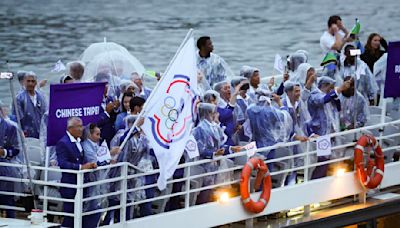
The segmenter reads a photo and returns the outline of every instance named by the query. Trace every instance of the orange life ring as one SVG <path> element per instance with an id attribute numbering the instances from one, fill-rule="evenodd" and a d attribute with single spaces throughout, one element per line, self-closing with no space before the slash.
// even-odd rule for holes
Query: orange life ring
<path id="1" fill-rule="evenodd" d="M 271 177 L 267 167 L 262 159 L 256 158 L 251 158 L 246 164 L 243 169 L 241 174 L 240 189 L 241 196 L 242 202 L 245 208 L 249 211 L 255 213 L 259 213 L 263 211 L 267 205 L 269 201 L 271 192 L 271 185 L 272 187 Z M 258 171 L 255 183 L 255 189 L 259 189 L 262 182 L 263 184 L 262 192 L 260 198 L 256 203 L 250 197 L 249 189 L 248 188 L 249 184 L 248 184 L 251 173 L 253 169 L 257 169 Z"/>
<path id="2" fill-rule="evenodd" d="M 355 148 L 354 153 L 354 161 L 359 179 L 362 185 L 367 188 L 372 189 L 376 188 L 381 182 L 383 178 L 384 172 L 384 155 L 381 148 L 374 137 L 370 135 L 362 135 L 359 139 Z M 373 147 L 375 156 L 375 161 L 369 159 L 366 170 L 365 171 L 364 164 L 364 159 L 363 155 L 366 147 Z"/>

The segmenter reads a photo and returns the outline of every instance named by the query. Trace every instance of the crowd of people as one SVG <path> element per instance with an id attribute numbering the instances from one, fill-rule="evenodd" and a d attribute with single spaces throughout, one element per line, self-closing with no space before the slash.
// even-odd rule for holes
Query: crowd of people
<path id="1" fill-rule="evenodd" d="M 280 142 L 298 141 L 305 142 L 310 138 L 364 126 L 368 118 L 368 105 L 377 105 L 382 79 L 377 77 L 375 63 L 386 57 L 387 44 L 383 37 L 375 32 L 370 35 L 360 57 L 350 55 L 351 50 L 361 47 L 359 37 L 347 30 L 339 16 L 334 15 L 328 19 L 327 29 L 321 37 L 320 44 L 325 57 L 321 63 L 322 68 L 310 65 L 308 51 L 300 50 L 289 55 L 281 83 L 275 86 L 274 79 L 267 83 L 261 83 L 262 73 L 259 69 L 246 65 L 240 68 L 239 76 L 235 76 L 223 58 L 213 52 L 213 43 L 209 36 L 200 37 L 197 41 L 197 59 L 199 90 L 198 115 L 192 134 L 196 140 L 200 155 L 197 159 L 208 159 L 241 151 L 243 145 L 255 141 L 258 148 L 270 146 Z M 156 157 L 141 129 L 144 119 L 136 120 L 151 92 L 150 85 L 145 84 L 142 76 L 135 72 L 122 80 L 105 69 L 92 76 L 94 82 L 106 82 L 99 122 L 83 126 L 80 117 L 72 117 L 68 119 L 65 136 L 55 146 L 50 148 L 50 157 L 47 164 L 43 156 L 43 164 L 72 170 L 95 169 L 99 166 L 121 162 L 128 162 L 145 172 L 158 168 Z M 48 101 L 42 90 L 46 83 L 39 83 L 35 72 L 19 71 L 17 75 L 21 88 L 17 96 L 17 105 L 9 113 L 6 105 L 0 104 L 0 162 L 23 162 L 17 124 L 19 118 L 24 137 L 37 138 L 46 144 L 48 109 Z M 61 77 L 60 83 L 72 83 L 81 82 L 86 66 L 78 60 L 67 64 L 67 73 Z M 106 172 L 101 172 L 85 177 L 85 181 L 91 181 L 118 176 L 122 169 L 114 168 Z M 104 146 L 103 139 L 110 149 L 112 158 L 108 163 L 98 163 L 96 154 L 100 147 Z M 151 188 L 128 195 L 127 202 L 154 197 L 156 189 Z M 127 182 L 130 188 L 156 183 L 157 175 L 150 175 Z M 141 203 L 139 212 L 135 214 L 128 207 L 127 218 L 134 216 L 146 216 L 152 214 L 151 203 Z M 217 171 L 221 165 L 230 167 L 234 162 L 228 159 L 224 162 L 203 164 L 201 168 L 206 172 Z M 102 216 L 98 213 L 84 217 L 84 227 L 96 227 Z M 212 201 L 213 190 L 203 190 L 197 198 L 197 205 Z M 76 189 L 61 187 L 58 192 L 64 199 L 75 199 Z M 20 172 L 17 168 L 0 166 L 0 176 L 18 176 Z M 119 210 L 108 211 L 101 223 L 106 224 L 119 219 Z M 327 175 L 327 165 L 320 165 L 312 173 L 311 179 L 321 178 Z M 62 173 L 61 183 L 76 184 L 76 174 Z M 0 181 L 0 191 L 16 191 L 14 183 L 7 181 Z M 15 206 L 14 198 L 5 195 L 0 195 L 0 205 Z M 210 175 L 203 178 L 202 185 L 207 186 L 218 182 L 217 175 Z M 179 208 L 179 197 L 172 197 L 167 205 L 167 211 Z M 124 148 L 120 149 L 121 144 L 135 121 L 138 123 Z M 95 210 L 105 204 L 97 201 L 84 206 L 85 210 Z M 258 154 L 266 159 L 275 159 L 278 155 L 274 150 Z M 119 195 L 106 199 L 108 206 L 119 205 Z M 91 187 L 84 190 L 84 198 L 99 192 L 97 188 Z M 73 217 L 65 216 L 63 223 L 64 227 L 73 227 Z M 296 172 L 288 176 L 284 183 L 291 184 L 296 183 Z M 74 203 L 64 202 L 64 211 L 73 213 Z M 183 183 L 176 183 L 173 187 L 173 192 L 181 191 Z M 303 153 L 305 149 L 299 146 L 292 149 L 294 154 Z M 120 186 L 113 183 L 106 191 L 118 191 Z M 183 177 L 183 170 L 177 169 L 173 178 Z M 180 163 L 192 161 L 185 152 Z M 274 172 L 280 168 L 271 163 L 268 168 Z M 7 210 L 7 217 L 15 217 L 15 211 Z M 318 157 L 318 161 L 327 161 L 331 156 Z"/>

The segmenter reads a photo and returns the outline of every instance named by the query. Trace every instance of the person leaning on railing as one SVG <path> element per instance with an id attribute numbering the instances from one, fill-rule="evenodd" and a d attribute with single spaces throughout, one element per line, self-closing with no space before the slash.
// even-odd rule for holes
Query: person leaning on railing
<path id="1" fill-rule="evenodd" d="M 338 96 L 342 92 L 350 87 L 350 83 L 351 82 L 347 81 L 338 88 L 334 89 L 335 81 L 329 77 L 324 76 L 319 79 L 318 83 L 318 87 L 313 86 L 311 90 L 310 96 L 307 103 L 309 112 L 311 116 L 310 129 L 309 135 L 316 134 L 322 136 L 328 134 L 340 131 L 339 122 L 339 113 L 341 109 L 341 105 Z M 313 173 L 311 178 L 314 179 L 325 177 L 327 172 L 328 165 L 324 164 L 316 167 Z M 331 158 L 328 156 L 318 156 L 318 162 L 328 161 Z"/>
<path id="2" fill-rule="evenodd" d="M 118 155 L 114 163 L 117 162 L 128 162 L 136 168 L 128 168 L 128 174 L 131 175 L 141 172 L 151 171 L 156 164 L 156 160 L 148 144 L 147 138 L 142 132 L 140 128 L 144 121 L 144 118 L 141 118 L 129 138 L 126 145 Z M 156 182 L 155 175 L 147 175 L 132 179 L 132 178 L 127 181 L 128 190 L 143 186 L 153 184 Z M 148 189 L 131 192 L 127 195 L 127 203 L 153 198 L 155 189 L 153 188 L 148 188 Z M 123 134 L 119 136 L 119 145 L 123 142 L 132 126 L 135 122 L 138 115 L 128 115 L 125 119 L 127 125 Z M 120 222 L 120 213 L 119 209 L 108 211 L 102 224 L 107 225 L 111 223 L 111 221 Z M 147 202 L 139 205 L 140 209 L 140 217 L 152 215 L 151 202 Z M 113 195 L 108 198 L 108 207 L 115 206 L 120 204 L 120 195 Z M 111 168 L 109 176 L 111 178 L 117 177 L 121 175 L 121 167 L 116 168 Z M 110 192 L 114 192 L 120 190 L 120 183 L 117 182 L 111 183 Z M 131 214 L 132 207 L 126 207 L 126 218 L 127 220 L 131 219 Z"/>
<path id="3" fill-rule="evenodd" d="M 197 142 L 199 153 L 201 159 L 211 159 L 216 156 L 220 156 L 240 151 L 241 147 L 239 146 L 230 146 L 226 144 L 226 136 L 223 131 L 219 124 L 219 113 L 216 105 L 209 103 L 199 103 L 198 108 L 199 118 L 200 120 L 197 126 L 193 128 L 192 133 Z M 200 194 L 198 195 L 196 204 L 201 204 L 209 202 L 212 200 L 213 193 L 213 189 L 208 189 L 200 192 Z M 201 165 L 205 172 L 212 172 L 218 170 L 220 163 L 210 162 Z M 203 178 L 203 187 L 211 185 L 216 184 L 217 179 L 217 175 L 209 175 L 204 177 Z M 228 158 L 226 162 L 230 161 Z"/>
<path id="4" fill-rule="evenodd" d="M 95 162 L 87 162 L 84 155 L 84 151 L 81 144 L 81 139 L 83 132 L 82 120 L 78 117 L 70 117 L 67 122 L 67 129 L 66 134 L 56 143 L 56 150 L 58 163 L 61 169 L 77 170 L 92 169 L 98 168 Z M 96 227 L 100 218 L 100 214 L 91 214 L 93 215 L 84 216 L 82 221 L 83 227 Z M 68 199 L 74 199 L 76 194 L 76 189 L 64 187 L 60 187 L 59 191 L 62 197 Z M 77 184 L 77 175 L 75 174 L 62 172 L 61 183 Z M 64 227 L 73 227 L 74 223 L 74 217 L 65 216 L 62 225 Z M 74 203 L 68 202 L 64 202 L 64 212 L 70 213 L 74 213 Z M 84 189 L 83 196 L 85 198 L 87 194 L 87 189 Z"/>

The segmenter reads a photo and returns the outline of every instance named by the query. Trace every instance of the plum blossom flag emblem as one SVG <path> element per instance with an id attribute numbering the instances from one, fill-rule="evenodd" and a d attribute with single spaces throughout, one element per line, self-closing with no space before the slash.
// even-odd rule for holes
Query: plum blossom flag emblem
<path id="1" fill-rule="evenodd" d="M 197 73 L 195 53 L 195 44 L 191 29 L 177 52 L 153 93 L 147 101 L 143 111 L 145 120 L 142 129 L 149 141 L 150 146 L 153 148 L 160 168 L 160 175 L 157 183 L 160 190 L 165 189 L 167 179 L 172 176 L 178 164 L 188 140 L 194 123 L 197 95 Z"/>

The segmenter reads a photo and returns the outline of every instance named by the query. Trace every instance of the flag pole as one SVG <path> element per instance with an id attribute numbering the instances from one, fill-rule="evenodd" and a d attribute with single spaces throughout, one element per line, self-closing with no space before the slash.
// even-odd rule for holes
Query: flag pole
<path id="1" fill-rule="evenodd" d="M 127 135 L 124 140 L 120 146 L 121 151 L 122 150 L 126 144 L 135 127 L 136 127 L 139 120 L 145 113 L 144 113 L 149 102 L 146 102 L 152 99 L 155 95 L 159 86 L 163 83 L 164 77 L 161 77 L 160 81 L 157 83 L 155 87 L 152 91 L 145 103 L 142 109 L 143 110 L 139 115 L 130 129 Z M 194 29 L 190 29 L 186 35 L 186 36 L 183 41 L 180 45 L 177 51 L 167 67 L 165 73 L 164 71 L 164 75 L 166 75 L 170 69 L 170 68 L 177 57 L 179 53 L 188 40 L 192 37 Z"/>

